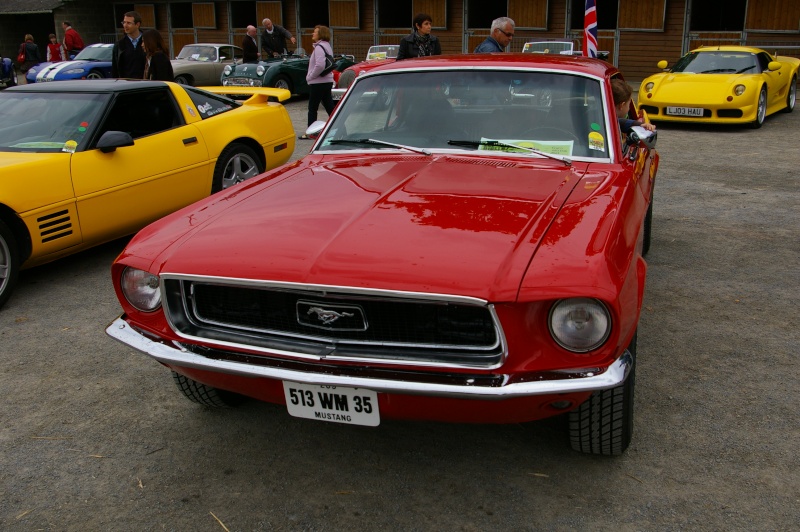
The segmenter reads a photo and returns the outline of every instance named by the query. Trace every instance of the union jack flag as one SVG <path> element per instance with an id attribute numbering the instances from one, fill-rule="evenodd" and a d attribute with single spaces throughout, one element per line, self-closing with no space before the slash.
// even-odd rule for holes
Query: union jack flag
<path id="1" fill-rule="evenodd" d="M 586 0 L 585 3 L 584 30 L 584 37 L 583 56 L 597 58 L 597 53 L 598 42 L 597 37 L 597 17 L 595 0 Z"/>

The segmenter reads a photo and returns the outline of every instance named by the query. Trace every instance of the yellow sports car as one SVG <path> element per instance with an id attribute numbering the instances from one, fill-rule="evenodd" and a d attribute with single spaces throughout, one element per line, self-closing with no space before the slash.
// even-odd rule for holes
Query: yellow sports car
<path id="1" fill-rule="evenodd" d="M 740 124 L 748 124 L 755 128 L 760 128 L 767 116 L 781 110 L 791 112 L 795 106 L 798 71 L 800 59 L 790 57 L 774 56 L 758 48 L 735 46 L 719 46 L 715 47 L 701 47 L 686 54 L 668 71 L 649 76 L 641 84 L 638 99 L 639 106 L 655 121 L 669 121 Z M 668 65 L 667 61 L 660 61 L 657 66 L 664 71 Z"/>
<path id="2" fill-rule="evenodd" d="M 19 86 L 0 92 L 0 307 L 6 302 L 16 282 L 18 271 L 130 234 L 164 215 L 288 161 L 295 147 L 294 129 L 285 107 L 269 99 L 284 100 L 291 95 L 282 89 L 208 87 L 204 90 L 172 83 L 149 81 L 93 80 Z M 232 100 L 223 94 L 250 95 L 246 101 Z"/>

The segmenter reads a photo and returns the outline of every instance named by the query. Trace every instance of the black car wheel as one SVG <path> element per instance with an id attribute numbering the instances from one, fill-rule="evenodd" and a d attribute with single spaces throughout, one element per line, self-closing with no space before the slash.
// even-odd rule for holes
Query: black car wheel
<path id="1" fill-rule="evenodd" d="M 177 83 L 183 85 L 191 86 L 193 85 L 192 81 L 190 77 L 185 75 L 179 75 L 174 78 L 175 83 Z"/>
<path id="2" fill-rule="evenodd" d="M 18 79 L 16 71 L 16 68 L 12 65 L 10 73 L 9 78 L 6 84 L 6 87 L 12 87 L 17 85 L 18 83 Z"/>
<path id="3" fill-rule="evenodd" d="M 3 306 L 10 296 L 17 281 L 19 269 L 19 254 L 15 237 L 9 228 L 4 222 L 0 220 L 0 308 Z"/>
<path id="4" fill-rule="evenodd" d="M 795 106 L 796 100 L 797 80 L 796 76 L 793 76 L 788 88 L 786 104 L 784 111 L 788 113 L 792 112 Z"/>
<path id="5" fill-rule="evenodd" d="M 574 450 L 585 453 L 603 455 L 620 455 L 626 450 L 630 443 L 633 431 L 634 394 L 636 357 L 636 334 L 628 348 L 634 362 L 624 383 L 612 389 L 596 391 L 576 409 L 568 414 L 569 430 L 571 445 Z"/>
<path id="6" fill-rule="evenodd" d="M 190 400 L 201 405 L 211 407 L 234 407 L 239 405 L 246 401 L 246 397 L 229 391 L 217 389 L 200 383 L 173 371 L 172 374 L 174 382 L 180 391 Z"/>
<path id="7" fill-rule="evenodd" d="M 222 190 L 262 173 L 264 170 L 261 160 L 251 148 L 243 144 L 237 143 L 233 143 L 223 150 L 218 160 L 215 169 L 212 184 L 212 193 Z"/>
<path id="8" fill-rule="evenodd" d="M 98 71 L 92 71 L 87 75 L 87 79 L 94 79 L 92 80 L 100 79 L 104 79 L 104 77 L 102 73 Z"/>
<path id="9" fill-rule="evenodd" d="M 293 94 L 293 89 L 291 81 L 289 78 L 283 75 L 278 75 L 273 83 L 273 87 L 276 88 L 285 89 L 289 91 L 289 92 Z"/>
<path id="10" fill-rule="evenodd" d="M 754 121 L 750 124 L 752 128 L 756 129 L 760 128 L 763 124 L 766 116 L 767 100 L 767 91 L 766 87 L 762 87 L 757 103 L 757 108 L 756 117 Z"/>

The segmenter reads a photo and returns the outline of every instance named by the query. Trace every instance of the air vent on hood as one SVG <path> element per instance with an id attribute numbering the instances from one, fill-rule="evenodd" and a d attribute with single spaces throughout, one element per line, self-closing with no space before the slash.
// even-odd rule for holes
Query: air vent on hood
<path id="1" fill-rule="evenodd" d="M 488 160 L 476 158 L 458 157 L 447 157 L 448 161 L 461 164 L 466 164 L 486 166 L 501 167 L 507 168 L 510 167 L 516 167 L 517 165 L 515 162 L 505 161 Z"/>

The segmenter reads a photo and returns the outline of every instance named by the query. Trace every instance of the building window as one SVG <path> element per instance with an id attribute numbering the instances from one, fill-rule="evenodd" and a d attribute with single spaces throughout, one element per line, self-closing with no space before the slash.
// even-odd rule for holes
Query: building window
<path id="1" fill-rule="evenodd" d="M 490 28 L 493 20 L 500 17 L 507 16 L 507 6 L 506 2 L 487 2 L 484 0 L 468 0 L 468 28 Z"/>
<path id="2" fill-rule="evenodd" d="M 260 26 L 260 20 L 258 20 L 255 1 L 231 1 L 230 6 L 231 19 L 230 26 L 232 28 L 245 28 L 249 25 Z"/>
<path id="3" fill-rule="evenodd" d="M 747 0 L 705 0 L 701 2 L 695 1 L 691 3 L 690 24 L 690 31 L 708 31 L 712 32 L 729 31 L 739 32 L 743 31 Z"/>
<path id="4" fill-rule="evenodd" d="M 614 1 L 612 2 L 596 2 L 597 5 L 596 10 L 598 22 L 598 30 L 613 30 L 617 29 L 618 2 Z M 572 30 L 582 30 L 584 26 L 585 6 L 585 0 L 571 0 L 571 11 L 570 22 Z"/>
<path id="5" fill-rule="evenodd" d="M 299 0 L 299 12 L 300 26 L 303 28 L 312 28 L 319 25 L 329 26 L 329 11 L 328 0 Z"/>

